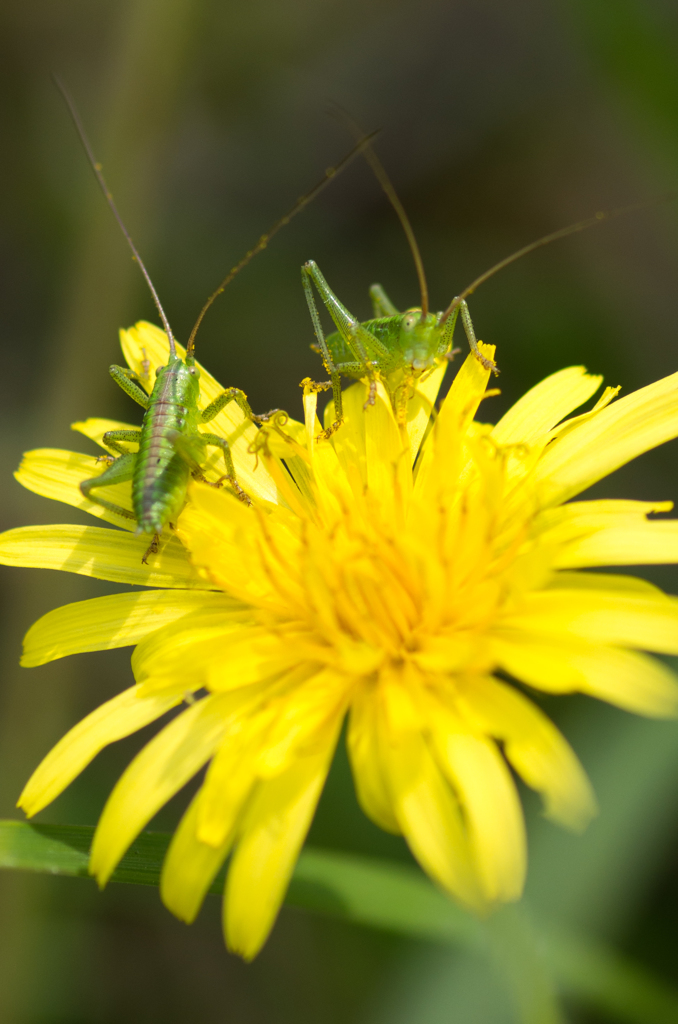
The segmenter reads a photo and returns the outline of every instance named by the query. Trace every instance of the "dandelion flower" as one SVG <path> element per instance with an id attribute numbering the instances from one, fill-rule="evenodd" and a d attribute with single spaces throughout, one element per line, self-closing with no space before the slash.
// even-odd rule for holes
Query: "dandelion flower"
<path id="1" fill-rule="evenodd" d="M 77 651 L 137 644 L 132 660 L 136 684 L 75 725 L 37 768 L 19 803 L 31 815 L 52 801 L 103 747 L 180 707 L 125 770 L 103 810 L 91 852 L 91 870 L 103 885 L 136 835 L 196 772 L 207 765 L 203 782 L 175 832 L 162 872 L 161 897 L 178 917 L 191 922 L 221 865 L 230 857 L 224 900 L 224 928 L 228 947 L 251 959 L 267 938 L 309 826 L 345 719 L 348 747 L 358 798 L 366 814 L 384 829 L 404 836 L 418 862 L 440 886 L 473 909 L 520 897 L 526 865 L 524 822 L 512 772 L 541 794 L 547 816 L 570 828 L 581 829 L 596 810 L 590 785 L 571 747 L 519 684 L 547 693 L 583 692 L 642 715 L 667 716 L 676 713 L 678 688 L 670 671 L 646 652 L 678 654 L 678 601 L 639 578 L 589 568 L 678 561 L 678 521 L 647 517 L 671 509 L 670 502 L 571 499 L 637 455 L 678 435 L 678 373 L 621 399 L 609 388 L 591 411 L 571 417 L 602 384 L 580 367 L 566 368 L 536 385 L 492 427 L 474 419 L 487 388 L 488 372 L 471 356 L 458 372 L 436 418 L 430 417 L 444 367 L 419 384 L 400 425 L 380 384 L 375 407 L 364 409 L 365 386 L 357 383 L 345 392 L 345 422 L 330 438 L 322 437 L 313 389 L 304 390 L 304 424 L 281 417 L 259 431 L 232 408 L 216 428 L 232 440 L 237 473 L 254 504 L 248 508 L 227 491 L 195 482 L 173 536 L 145 566 L 140 563 L 144 539 L 109 529 L 72 527 L 22 528 L 0 538 L 0 557 L 7 563 L 55 567 L 155 589 L 100 598 L 56 609 L 35 624 L 26 637 L 24 663 L 33 665 Z M 130 525 L 81 497 L 77 483 L 92 474 L 91 459 L 70 453 L 42 451 L 27 455 L 18 477 L 30 489 L 79 506 L 128 530 Z M 130 366 L 164 361 L 165 336 L 148 324 L 122 334 Z M 110 423 L 90 421 L 76 428 L 98 439 Z M 219 387 L 203 370 L 203 397 L 210 402 Z M 122 485 L 112 500 L 130 506 Z"/>

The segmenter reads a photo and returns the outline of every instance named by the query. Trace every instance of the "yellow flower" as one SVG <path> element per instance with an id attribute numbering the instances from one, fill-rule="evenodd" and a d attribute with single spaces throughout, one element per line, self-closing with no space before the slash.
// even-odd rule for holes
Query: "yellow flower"
<path id="1" fill-rule="evenodd" d="M 619 400 L 609 388 L 591 412 L 565 419 L 592 396 L 602 381 L 578 366 L 562 370 L 530 390 L 493 428 L 474 420 L 489 374 L 470 356 L 459 371 L 435 421 L 430 415 L 445 368 L 423 381 L 409 403 L 407 425 L 398 426 L 381 385 L 375 406 L 364 409 L 365 387 L 359 383 L 345 391 L 345 422 L 330 439 L 319 439 L 315 392 L 305 390 L 305 425 L 281 418 L 259 431 L 234 409 L 212 429 L 233 438 L 238 479 L 254 501 L 248 508 L 226 491 L 194 483 L 174 536 L 146 566 L 140 562 L 146 539 L 98 528 L 23 528 L 0 537 L 0 558 L 7 563 L 53 567 L 162 589 L 114 595 L 56 609 L 34 625 L 26 637 L 24 663 L 33 665 L 77 651 L 137 644 L 132 661 L 137 684 L 83 719 L 48 755 L 26 786 L 19 804 L 31 815 L 50 803 L 106 744 L 128 735 L 186 701 L 185 706 L 133 760 L 106 803 L 92 847 L 91 870 L 103 885 L 131 842 L 169 798 L 209 761 L 206 777 L 176 831 L 163 868 L 161 897 L 177 916 L 192 921 L 220 865 L 231 855 L 224 901 L 224 925 L 228 946 L 248 958 L 256 955 L 272 925 L 321 791 L 344 718 L 358 799 L 367 814 L 386 830 L 403 834 L 422 867 L 446 890 L 476 909 L 520 897 L 526 858 L 522 812 L 510 768 L 542 795 L 548 817 L 580 829 L 595 811 L 587 776 L 563 736 L 511 679 L 548 693 L 584 692 L 638 713 L 663 717 L 676 712 L 678 688 L 670 671 L 643 651 L 678 654 L 678 601 L 634 576 L 581 571 L 594 567 L 678 561 L 678 520 L 648 520 L 672 504 L 618 500 L 568 501 L 629 460 L 678 434 L 678 373 Z M 29 453 L 18 475 L 24 485 L 117 523 L 115 516 L 81 498 L 76 485 L 92 473 L 91 459 L 61 451 Z M 122 337 L 130 365 L 164 362 L 164 335 L 142 323 Z M 90 421 L 76 428 L 98 439 L 110 423 Z M 203 396 L 209 402 L 219 387 L 203 370 Z M 129 507 L 129 488 L 110 497 Z"/>

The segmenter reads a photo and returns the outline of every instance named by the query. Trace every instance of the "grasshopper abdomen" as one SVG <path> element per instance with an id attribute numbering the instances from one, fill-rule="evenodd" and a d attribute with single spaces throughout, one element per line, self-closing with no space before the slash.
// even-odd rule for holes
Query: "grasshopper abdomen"
<path id="1" fill-rule="evenodd" d="M 177 436 L 196 433 L 200 415 L 198 411 L 199 387 L 198 374 L 194 366 L 187 366 L 180 358 L 176 358 L 158 370 L 155 385 L 142 424 L 138 455 L 136 459 L 132 491 L 138 533 L 161 533 L 164 524 L 175 520 L 184 502 L 191 468 L 188 462 L 178 453 L 175 440 Z"/>

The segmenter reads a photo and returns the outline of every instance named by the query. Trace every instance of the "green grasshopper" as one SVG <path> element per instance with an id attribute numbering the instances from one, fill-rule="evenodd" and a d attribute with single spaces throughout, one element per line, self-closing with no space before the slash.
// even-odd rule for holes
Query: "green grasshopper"
<path id="1" fill-rule="evenodd" d="M 455 298 L 446 311 L 435 314 L 429 311 L 428 290 L 422 259 L 410 221 L 381 162 L 368 144 L 363 153 L 399 217 L 410 247 L 419 281 L 421 305 L 400 313 L 380 284 L 373 284 L 370 289 L 374 318 L 362 323 L 344 306 L 331 289 L 315 262 L 307 261 L 302 268 L 302 282 L 317 341 L 317 347 L 330 378 L 329 383 L 311 384 L 318 389 L 332 387 L 335 421 L 323 434 L 327 438 L 340 426 L 343 418 L 341 375 L 370 382 L 366 408 L 375 403 L 377 382 L 381 381 L 385 386 L 398 422 L 405 423 L 409 398 L 417 381 L 423 379 L 443 360 L 451 360 L 457 350 L 452 348 L 453 334 L 459 314 L 471 349 L 483 366 L 498 374 L 496 364 L 480 352 L 465 296 Z M 325 339 L 311 284 L 315 286 L 337 329 Z M 342 119 L 354 134 L 358 130 L 351 118 L 341 112 Z"/>
<path id="2" fill-rule="evenodd" d="M 321 354 L 330 382 L 315 383 L 308 379 L 304 382 L 319 390 L 332 388 L 335 418 L 331 426 L 319 436 L 328 438 L 340 426 L 343 418 L 341 376 L 368 381 L 369 389 L 365 409 L 375 403 L 377 383 L 382 382 L 388 392 L 398 423 L 405 424 L 408 402 L 417 381 L 423 379 L 444 360 L 451 361 L 458 349 L 452 349 L 454 331 L 459 314 L 472 352 L 484 368 L 498 374 L 497 365 L 479 350 L 466 299 L 477 287 L 506 266 L 537 248 L 645 205 L 641 204 L 602 213 L 547 235 L 511 254 L 478 277 L 453 300 L 444 312 L 434 313 L 429 312 L 428 290 L 420 252 L 408 217 L 383 167 L 368 143 L 363 151 L 384 191 L 394 207 L 404 229 L 414 260 L 420 286 L 421 304 L 400 313 L 379 284 L 372 285 L 369 291 L 375 318 L 361 322 L 342 304 L 330 287 L 314 260 L 307 261 L 302 268 L 302 282 L 317 341 L 312 347 Z M 325 337 L 313 294 L 313 283 L 338 330 Z M 344 118 L 355 133 L 357 128 L 350 118 Z"/>
<path id="3" fill-rule="evenodd" d="M 84 497 L 123 517 L 136 520 L 138 534 L 151 536 L 151 542 L 142 559 L 145 563 L 149 555 L 158 551 L 160 535 L 167 524 L 173 525 L 184 504 L 190 476 L 205 480 L 201 467 L 205 463 L 207 446 L 216 446 L 222 451 L 226 472 L 217 485 L 227 480 L 234 494 L 247 503 L 252 503 L 237 481 L 228 440 L 215 434 L 199 431 L 198 426 L 210 422 L 230 402 L 235 401 L 249 419 L 256 421 L 243 392 L 235 388 L 224 391 L 205 410 L 199 411 L 200 383 L 194 352 L 195 330 L 191 337 L 184 361 L 177 353 L 173 333 L 148 272 L 124 224 L 95 157 L 73 101 L 61 83 L 57 81 L 99 184 L 148 285 L 168 338 L 169 352 L 167 365 L 157 368 L 155 384 L 149 397 L 142 388 L 143 378 L 131 370 L 113 364 L 109 371 L 116 383 L 145 410 L 141 429 L 108 430 L 102 437 L 103 444 L 116 455 L 105 457 L 110 465 L 100 474 L 81 482 L 80 489 Z M 95 489 L 132 480 L 132 512 L 92 493 Z M 138 443 L 138 451 L 130 451 L 125 445 Z"/>
<path id="4" fill-rule="evenodd" d="M 149 554 L 158 552 L 160 535 L 166 525 L 173 526 L 184 504 L 190 478 L 205 480 L 202 470 L 208 445 L 221 449 L 226 471 L 214 486 L 227 482 L 233 493 L 247 504 L 252 503 L 237 481 L 229 443 L 225 438 L 198 429 L 212 420 L 231 402 L 235 401 L 247 419 L 259 425 L 267 421 L 278 409 L 258 417 L 253 413 L 243 391 L 230 387 L 201 411 L 198 406 L 200 395 L 199 370 L 195 362 L 195 336 L 207 309 L 233 278 L 270 241 L 271 237 L 318 194 L 364 147 L 372 136 L 363 138 L 336 167 L 329 168 L 319 183 L 297 201 L 291 211 L 276 223 L 229 273 L 205 304 L 191 333 L 184 360 L 177 353 L 173 333 L 148 272 L 124 224 L 95 157 L 75 105 L 63 85 L 57 81 L 98 182 L 148 285 L 168 338 L 169 352 L 167 365 L 157 368 L 155 384 L 149 397 L 140 385 L 146 380 L 132 370 L 115 365 L 108 369 L 115 382 L 145 410 L 141 429 L 108 430 L 102 437 L 103 444 L 114 454 L 103 458 L 110 464 L 101 474 L 81 482 L 80 489 L 84 497 L 123 517 L 136 520 L 138 534 L 150 536 L 152 540 L 142 560 L 146 562 Z M 132 512 L 92 493 L 99 488 L 132 480 Z M 138 451 L 129 451 L 126 444 L 138 444 Z"/>
<path id="5" fill-rule="evenodd" d="M 369 393 L 366 406 L 374 404 L 378 379 L 385 384 L 399 423 L 405 421 L 407 401 L 415 382 L 431 372 L 442 359 L 451 360 L 456 351 L 452 347 L 453 334 L 459 312 L 472 351 L 485 368 L 499 373 L 495 363 L 480 352 L 466 301 L 461 300 L 450 314 L 428 312 L 425 304 L 401 313 L 390 300 L 381 286 L 375 283 L 369 290 L 375 318 L 361 323 L 345 307 L 330 288 L 316 263 L 309 261 L 302 266 L 302 281 L 320 352 L 330 377 L 336 419 L 329 433 L 337 429 L 343 418 L 341 391 L 341 376 L 369 380 Z M 325 338 L 310 283 L 315 285 L 338 330 Z"/>
<path id="6" fill-rule="evenodd" d="M 140 386 L 141 378 L 131 370 L 114 365 L 110 367 L 111 376 L 127 394 L 146 410 L 140 430 L 110 430 L 103 435 L 103 444 L 117 455 L 100 475 L 81 482 L 80 487 L 83 496 L 127 518 L 137 519 L 137 534 L 151 535 L 153 539 L 142 560 L 158 550 L 159 538 L 165 525 L 174 523 L 184 504 L 190 477 L 205 480 L 202 470 L 208 445 L 218 447 L 222 451 L 226 472 L 219 482 L 227 480 L 233 492 L 250 505 L 250 500 L 238 483 L 228 441 L 218 435 L 198 430 L 198 426 L 210 422 L 229 402 L 236 401 L 247 417 L 256 420 L 243 392 L 234 388 L 226 390 L 201 412 L 198 407 L 200 394 L 199 373 L 193 353 L 187 353 L 184 361 L 176 352 L 174 339 L 167 325 L 169 344 L 169 359 L 166 365 L 157 369 L 155 383 L 150 397 Z M 90 493 L 97 488 L 130 481 L 134 513 Z M 129 451 L 124 443 L 138 443 L 138 452 Z"/>

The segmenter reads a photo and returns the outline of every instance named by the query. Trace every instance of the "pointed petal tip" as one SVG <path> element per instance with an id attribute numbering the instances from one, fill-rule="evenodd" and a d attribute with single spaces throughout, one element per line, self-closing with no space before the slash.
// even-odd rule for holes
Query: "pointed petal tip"
<path id="1" fill-rule="evenodd" d="M 599 814 L 599 809 L 597 801 L 591 788 L 578 805 L 554 807 L 546 806 L 543 811 L 543 817 L 576 834 L 582 834 Z"/>
<path id="2" fill-rule="evenodd" d="M 173 879 L 169 883 L 163 865 L 159 890 L 161 899 L 165 907 L 181 922 L 190 925 L 195 921 L 203 905 L 204 895 L 198 900 L 186 898 L 186 892 L 184 888 L 177 884 L 177 880 Z"/>
<path id="3" fill-rule="evenodd" d="M 99 890 L 103 890 L 106 886 L 112 875 L 117 865 L 113 864 L 107 863 L 103 855 L 95 850 L 96 842 L 96 835 L 90 855 L 90 861 L 88 867 L 88 872 L 95 880 Z"/>
<path id="4" fill-rule="evenodd" d="M 174 907 L 171 902 L 161 892 L 161 898 L 163 903 L 167 908 L 178 920 L 187 925 L 193 924 L 198 915 L 200 907 L 196 908 L 195 912 L 191 913 L 186 912 Z"/>
<path id="5" fill-rule="evenodd" d="M 227 951 L 238 956 L 247 963 L 252 962 L 260 951 L 268 938 L 268 933 L 262 938 L 247 938 L 243 935 L 235 939 L 226 935 L 225 940 Z"/>
<path id="6" fill-rule="evenodd" d="M 17 808 L 23 811 L 27 818 L 32 818 L 49 804 L 50 800 L 41 798 L 42 794 L 31 792 L 31 781 L 30 779 L 22 791 L 16 804 Z"/>

